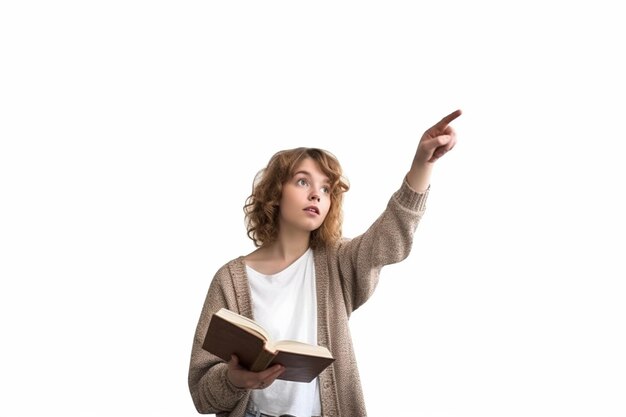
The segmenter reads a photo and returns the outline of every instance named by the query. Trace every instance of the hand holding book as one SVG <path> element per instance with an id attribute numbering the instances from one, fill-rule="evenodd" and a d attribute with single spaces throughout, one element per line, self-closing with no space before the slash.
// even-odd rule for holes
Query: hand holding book
<path id="1" fill-rule="evenodd" d="M 242 389 L 263 389 L 268 387 L 284 372 L 285 368 L 284 366 L 277 364 L 263 371 L 258 372 L 254 372 L 247 370 L 239 364 L 239 361 L 236 355 L 233 355 L 231 360 L 228 363 L 228 367 L 227 376 L 231 383 L 235 386 Z"/>
<path id="2" fill-rule="evenodd" d="M 334 359 L 326 347 L 290 340 L 273 341 L 266 330 L 252 320 L 227 309 L 223 308 L 212 315 L 203 345 L 203 349 L 229 362 L 229 379 L 235 386 L 248 388 L 251 383 L 269 382 L 278 379 L 299 382 L 310 382 L 332 363 Z M 251 371 L 252 374 L 237 373 L 243 370 Z M 237 362 L 230 363 L 234 354 L 237 358 Z M 259 375 L 260 371 L 273 370 Z M 276 366 L 282 366 L 282 370 Z"/>

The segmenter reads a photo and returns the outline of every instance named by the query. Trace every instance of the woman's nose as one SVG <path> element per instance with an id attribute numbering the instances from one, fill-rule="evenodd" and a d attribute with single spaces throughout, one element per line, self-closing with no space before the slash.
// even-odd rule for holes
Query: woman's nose
<path id="1" fill-rule="evenodd" d="M 316 193 L 314 193 L 310 195 L 309 199 L 312 200 L 317 200 L 315 201 L 320 202 L 320 196 Z"/>

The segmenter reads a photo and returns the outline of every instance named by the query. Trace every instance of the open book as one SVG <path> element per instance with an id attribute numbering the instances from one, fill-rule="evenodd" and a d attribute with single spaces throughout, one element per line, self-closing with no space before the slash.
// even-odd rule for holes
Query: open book
<path id="1" fill-rule="evenodd" d="M 232 353 L 238 356 L 240 365 L 252 371 L 259 372 L 277 363 L 286 367 L 278 379 L 300 382 L 310 382 L 332 363 L 334 359 L 328 349 L 324 347 L 296 341 L 288 340 L 272 341 L 268 333 L 259 324 L 248 318 L 223 308 L 212 315 L 203 345 L 204 349 L 226 361 L 230 361 Z"/>

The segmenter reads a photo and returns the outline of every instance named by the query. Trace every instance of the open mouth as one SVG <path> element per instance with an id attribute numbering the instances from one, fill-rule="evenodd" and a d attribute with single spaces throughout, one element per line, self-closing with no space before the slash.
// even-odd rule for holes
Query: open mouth
<path id="1" fill-rule="evenodd" d="M 304 211 L 306 211 L 318 214 L 319 215 L 320 213 L 318 208 L 313 206 L 311 206 L 304 209 Z"/>

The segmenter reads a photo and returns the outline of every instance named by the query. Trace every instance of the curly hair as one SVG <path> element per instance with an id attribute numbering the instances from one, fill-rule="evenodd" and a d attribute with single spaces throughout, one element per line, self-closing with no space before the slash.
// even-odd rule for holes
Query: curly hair
<path id="1" fill-rule="evenodd" d="M 317 229 L 311 232 L 310 245 L 313 249 L 319 245 L 331 244 L 342 238 L 342 211 L 343 193 L 349 190 L 348 180 L 343 177 L 342 169 L 336 157 L 329 152 L 321 149 L 300 147 L 298 148 L 280 151 L 273 155 L 266 167 L 256 174 L 253 184 L 252 193 L 246 200 L 244 208 L 247 235 L 254 243 L 257 248 L 274 242 L 278 236 L 278 222 L 279 206 L 282 194 L 283 185 L 292 178 L 299 163 L 306 158 L 310 158 L 316 162 L 323 173 L 329 178 L 330 186 L 330 209 L 322 225 Z"/>

